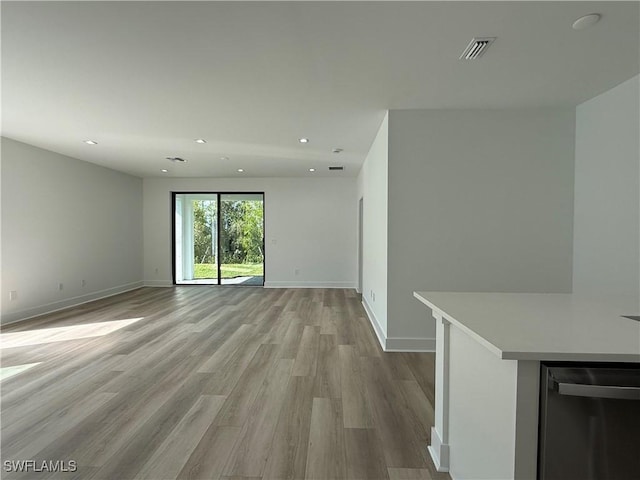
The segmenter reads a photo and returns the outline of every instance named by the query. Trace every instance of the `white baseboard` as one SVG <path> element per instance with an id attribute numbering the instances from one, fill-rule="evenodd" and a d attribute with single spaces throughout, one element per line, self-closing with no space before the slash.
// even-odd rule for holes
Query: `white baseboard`
<path id="1" fill-rule="evenodd" d="M 264 288 L 312 288 L 338 289 L 355 289 L 355 284 L 350 282 L 299 282 L 277 281 L 266 281 L 264 284 Z M 176 286 L 163 280 L 144 280 L 144 286 L 149 287 L 172 287 Z"/>
<path id="2" fill-rule="evenodd" d="M 371 308 L 368 304 L 366 299 L 363 295 L 362 300 L 362 304 L 373 328 L 383 351 L 386 351 L 386 335 L 376 316 Z"/>
<path id="3" fill-rule="evenodd" d="M 435 352 L 436 341 L 435 338 L 415 338 L 387 337 L 381 325 L 367 301 L 363 296 L 362 304 L 384 352 Z"/>
<path id="4" fill-rule="evenodd" d="M 169 282 L 162 280 L 145 280 L 144 282 L 144 286 L 147 287 L 173 287 L 174 285 Z"/>
<path id="5" fill-rule="evenodd" d="M 428 446 L 428 451 L 438 472 L 449 472 L 449 444 L 443 444 L 439 433 L 433 426 L 431 429 L 431 445 Z"/>
<path id="6" fill-rule="evenodd" d="M 355 283 L 351 282 L 309 282 L 271 281 L 265 281 L 264 288 L 312 288 L 345 289 L 355 289 Z"/>
<path id="7" fill-rule="evenodd" d="M 138 281 L 94 292 L 87 294 L 42 305 L 15 312 L 8 313 L 2 315 L 1 324 L 5 325 L 16 322 L 25 320 L 42 315 L 47 314 L 88 303 L 97 300 L 113 296 L 143 287 L 143 281 Z"/>

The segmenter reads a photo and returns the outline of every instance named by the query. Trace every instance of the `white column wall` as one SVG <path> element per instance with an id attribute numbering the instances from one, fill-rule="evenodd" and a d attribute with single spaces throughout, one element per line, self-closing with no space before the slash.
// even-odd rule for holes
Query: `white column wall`
<path id="1" fill-rule="evenodd" d="M 574 262 L 573 283 L 574 293 L 585 294 L 611 294 L 630 295 L 640 301 L 640 80 L 640 76 L 636 76 L 622 84 L 578 106 L 576 110 L 576 140 L 574 244 Z"/>
<path id="2" fill-rule="evenodd" d="M 435 323 L 425 316 L 423 307 L 411 296 L 413 291 L 571 292 L 572 284 L 574 131 L 575 117 L 573 109 L 550 109 L 479 110 L 393 110 L 389 111 L 388 236 L 388 337 L 401 344 L 434 349 Z"/>

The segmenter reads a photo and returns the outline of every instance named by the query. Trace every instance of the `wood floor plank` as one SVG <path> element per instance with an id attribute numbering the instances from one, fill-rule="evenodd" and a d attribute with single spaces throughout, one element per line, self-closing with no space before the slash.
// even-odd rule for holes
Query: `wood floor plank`
<path id="1" fill-rule="evenodd" d="M 263 478 L 261 477 L 256 477 L 236 476 L 223 476 L 222 475 L 221 480 L 260 480 Z"/>
<path id="2" fill-rule="evenodd" d="M 283 480 L 304 478 L 305 473 L 313 400 L 314 379 L 310 377 L 292 377 L 289 381 L 275 432 L 272 440 L 272 444 L 263 474 L 264 479 Z"/>
<path id="3" fill-rule="evenodd" d="M 264 314 L 253 320 L 256 327 L 260 333 L 267 334 L 276 326 L 283 309 L 282 306 L 272 305 L 265 309 Z"/>
<path id="4" fill-rule="evenodd" d="M 385 362 L 382 364 L 385 368 L 395 380 L 410 380 L 414 381 L 415 379 L 411 370 L 407 365 L 404 354 L 400 352 L 387 352 L 385 355 Z"/>
<path id="5" fill-rule="evenodd" d="M 279 354 L 280 358 L 286 358 L 295 359 L 299 349 L 300 343 L 305 327 L 300 317 L 296 311 L 292 316 L 292 317 L 284 337 L 279 345 Z"/>
<path id="6" fill-rule="evenodd" d="M 107 393 L 94 393 L 72 404 L 63 410 L 53 410 L 49 416 L 30 424 L 30 428 L 23 428 L 21 424 L 14 424 L 8 431 L 3 432 L 2 441 L 3 448 L 12 450 L 16 459 L 30 459 L 35 458 L 37 453 L 44 449 L 54 439 L 71 429 L 92 413 L 114 398 L 117 394 Z"/>
<path id="7" fill-rule="evenodd" d="M 221 426 L 242 426 L 248 418 L 252 404 L 253 404 L 267 373 L 274 362 L 277 352 L 277 347 L 274 345 L 261 345 L 254 356 L 231 393 L 227 398 L 221 410 L 214 420 L 215 424 Z"/>
<path id="8" fill-rule="evenodd" d="M 240 343 L 236 344 L 236 349 L 227 356 L 220 365 L 213 369 L 210 380 L 202 393 L 218 395 L 229 395 L 251 362 L 260 347 L 264 342 L 264 335 L 254 332 Z"/>
<path id="9" fill-rule="evenodd" d="M 225 340 L 223 345 L 214 352 L 207 361 L 202 364 L 198 370 L 199 373 L 212 373 L 219 369 L 228 359 L 232 355 L 240 349 L 252 335 L 255 330 L 255 326 L 250 324 L 243 324 Z"/>
<path id="10" fill-rule="evenodd" d="M 414 430 L 417 437 L 427 445 L 430 441 L 430 429 L 434 422 L 434 409 L 416 381 L 402 380 L 398 382 L 400 392 L 405 400 L 407 407 L 405 411 L 406 416 L 411 420 L 414 426 Z"/>
<path id="11" fill-rule="evenodd" d="M 110 457 L 106 460 L 101 468 L 96 474 L 95 478 L 114 479 L 125 479 L 134 478 L 149 459 L 162 444 L 196 402 L 200 395 L 203 374 L 197 374 L 187 378 L 180 386 L 151 416 L 148 420 L 138 427 L 132 436 Z"/>
<path id="12" fill-rule="evenodd" d="M 84 465 L 95 467 L 102 467 L 120 451 L 124 449 L 156 413 L 183 388 L 184 382 L 201 374 L 185 375 L 191 370 L 194 359 L 190 358 L 170 369 L 167 374 L 159 375 L 155 372 L 144 382 L 137 382 L 132 384 L 117 395 L 113 401 L 86 419 L 86 423 L 77 426 L 82 435 L 92 430 L 91 441 L 82 442 L 76 449 L 68 452 L 76 458 L 82 458 Z"/>
<path id="13" fill-rule="evenodd" d="M 187 480 L 208 480 L 220 478 L 230 455 L 240 434 L 241 427 L 211 425 L 198 444 L 184 465 L 176 478 Z"/>
<path id="14" fill-rule="evenodd" d="M 76 376 L 71 374 L 60 378 L 57 386 L 52 388 L 43 390 L 41 394 L 24 392 L 25 397 L 17 397 L 14 402 L 2 402 L 2 427 L 4 433 L 15 423 L 21 423 L 20 429 L 24 433 L 29 427 L 24 422 L 36 423 L 41 421 L 53 411 L 61 411 L 76 402 L 80 402 L 87 396 L 95 392 L 104 384 L 117 379 L 121 372 L 114 372 L 109 370 L 109 362 L 104 358 L 102 363 L 94 365 L 93 375 L 88 371 L 81 375 Z M 6 388 L 3 384 L 3 393 Z M 98 365 L 105 367 L 100 369 Z"/>
<path id="15" fill-rule="evenodd" d="M 308 315 L 305 322 L 307 325 L 311 325 L 319 327 L 321 326 L 323 308 L 322 297 L 323 296 L 319 295 L 312 299 L 309 310 Z"/>
<path id="16" fill-rule="evenodd" d="M 245 424 L 224 472 L 225 475 L 234 476 L 261 476 L 268 456 L 275 430 L 282 407 L 283 399 L 293 366 L 293 361 L 289 359 L 279 359 L 266 377 Z"/>
<path id="17" fill-rule="evenodd" d="M 347 478 L 352 480 L 367 479 L 378 479 L 383 480 L 389 478 L 388 472 L 384 459 L 384 454 L 376 429 L 356 429 L 348 428 L 344 430 L 347 462 Z"/>
<path id="18" fill-rule="evenodd" d="M 344 433 L 341 403 L 339 399 L 314 398 L 313 402 L 310 432 L 305 475 L 305 479 L 330 480 L 346 479 L 347 469 L 347 462 L 344 444 Z"/>
<path id="19" fill-rule="evenodd" d="M 427 469 L 419 469 L 397 468 L 388 468 L 389 476 L 390 480 L 433 480 L 429 473 Z"/>
<path id="20" fill-rule="evenodd" d="M 321 315 L 320 326 L 320 334 L 325 335 L 337 335 L 337 328 L 335 320 L 332 309 L 325 305 L 322 309 Z"/>
<path id="21" fill-rule="evenodd" d="M 435 355 L 428 355 L 416 353 L 403 353 L 402 355 L 404 358 L 407 365 L 426 396 L 432 405 L 435 405 Z"/>
<path id="22" fill-rule="evenodd" d="M 355 342 L 359 356 L 379 356 L 383 353 L 372 327 L 366 319 L 365 317 L 361 316 L 357 319 L 355 314 L 349 318 L 354 319 L 351 323 L 355 338 Z"/>
<path id="23" fill-rule="evenodd" d="M 271 330 L 266 335 L 264 339 L 264 343 L 282 344 L 290 325 L 296 315 L 296 311 L 283 311 L 279 320 L 276 324 L 272 326 Z"/>
<path id="24" fill-rule="evenodd" d="M 75 349 L 69 354 L 62 353 L 58 358 L 52 359 L 25 372 L 18 377 L 10 378 L 3 386 L 2 407 L 5 412 L 14 408 L 18 410 L 27 407 L 31 409 L 33 403 L 39 403 L 48 398 L 57 398 L 68 393 L 69 388 L 81 388 L 89 383 L 95 382 L 96 377 L 111 376 L 104 367 L 108 364 L 109 371 L 118 359 L 107 354 L 104 349 L 99 348 L 79 355 L 75 355 Z M 2 421 L 5 427 L 22 414 L 8 416 Z M 56 348 L 68 353 L 66 345 L 60 345 Z M 105 379 L 98 379 L 99 383 Z M 27 401 L 31 405 L 24 405 Z M 51 345 L 52 349 L 57 347 Z"/>
<path id="25" fill-rule="evenodd" d="M 189 457 L 211 425 L 212 420 L 220 409 L 226 397 L 222 396 L 212 396 L 204 395 L 199 397 L 193 406 L 180 421 L 173 431 L 169 433 L 166 439 L 155 451 L 148 462 L 140 470 L 136 478 L 141 479 L 166 478 L 176 478 Z"/>
<path id="26" fill-rule="evenodd" d="M 347 315 L 344 314 L 344 310 L 342 310 L 338 307 L 334 306 L 332 310 L 335 320 L 337 332 L 338 345 L 356 345 L 356 339 L 354 329 L 351 318 Z"/>
<path id="27" fill-rule="evenodd" d="M 428 462 L 426 445 L 416 436 L 412 419 L 406 416 L 406 403 L 399 390 L 398 381 L 391 376 L 382 359 L 377 357 L 361 357 L 361 369 L 364 375 L 368 396 L 372 406 L 372 410 L 376 427 L 379 430 L 386 461 L 387 467 L 420 468 L 425 468 Z"/>
<path id="28" fill-rule="evenodd" d="M 306 325 L 304 328 L 295 360 L 293 371 L 293 376 L 315 376 L 316 373 L 320 331 L 319 327 Z"/>
<path id="29" fill-rule="evenodd" d="M 338 350 L 337 339 L 335 335 L 319 335 L 319 348 L 314 390 L 314 397 L 335 398 L 341 398 L 340 364 Z"/>
<path id="30" fill-rule="evenodd" d="M 360 363 L 355 346 L 347 345 L 339 345 L 339 361 L 340 367 L 342 403 L 345 428 L 369 428 L 374 426 L 374 422 L 365 382 L 362 374 Z"/>

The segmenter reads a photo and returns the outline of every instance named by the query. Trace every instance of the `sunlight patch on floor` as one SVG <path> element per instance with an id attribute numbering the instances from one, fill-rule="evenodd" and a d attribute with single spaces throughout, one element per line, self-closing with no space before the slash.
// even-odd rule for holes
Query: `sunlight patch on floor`
<path id="1" fill-rule="evenodd" d="M 25 364 L 6 367 L 0 367 L 0 381 L 2 381 L 13 376 L 23 372 L 27 370 L 40 364 L 42 362 L 37 362 L 35 363 Z"/>
<path id="2" fill-rule="evenodd" d="M 0 348 L 11 348 L 48 343 L 103 336 L 125 327 L 144 318 L 143 317 L 94 323 L 33 330 L 0 334 Z"/>

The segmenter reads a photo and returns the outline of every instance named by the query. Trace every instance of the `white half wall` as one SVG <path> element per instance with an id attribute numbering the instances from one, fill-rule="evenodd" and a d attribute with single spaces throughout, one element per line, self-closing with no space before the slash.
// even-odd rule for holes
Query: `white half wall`
<path id="1" fill-rule="evenodd" d="M 8 323 L 142 286 L 142 179 L 2 137 L 1 193 L 2 249 L 2 323 Z M 10 300 L 10 292 L 16 292 L 15 300 Z"/>
<path id="2" fill-rule="evenodd" d="M 411 293 L 416 291 L 572 292 L 573 190 L 575 113 L 573 109 L 509 110 L 392 110 L 389 114 L 389 201 L 388 220 L 389 244 L 388 337 L 430 339 L 435 338 L 435 323 Z"/>
<path id="3" fill-rule="evenodd" d="M 614 88 L 578 106 L 576 112 L 575 212 L 574 227 L 574 263 L 573 288 L 575 293 L 588 293 L 634 295 L 640 299 L 640 76 L 636 76 Z"/>
<path id="4" fill-rule="evenodd" d="M 144 202 L 144 283 L 150 286 L 172 285 L 171 245 L 171 192 L 265 192 L 265 287 L 298 287 L 355 288 L 357 273 L 357 207 L 355 178 L 323 178 L 147 178 L 143 180 Z"/>
<path id="5" fill-rule="evenodd" d="M 384 118 L 377 134 L 358 176 L 358 193 L 357 200 L 363 198 L 363 247 L 362 256 L 363 262 L 362 297 L 365 308 L 383 348 L 386 348 L 387 326 L 387 299 L 388 205 L 388 112 Z"/>

